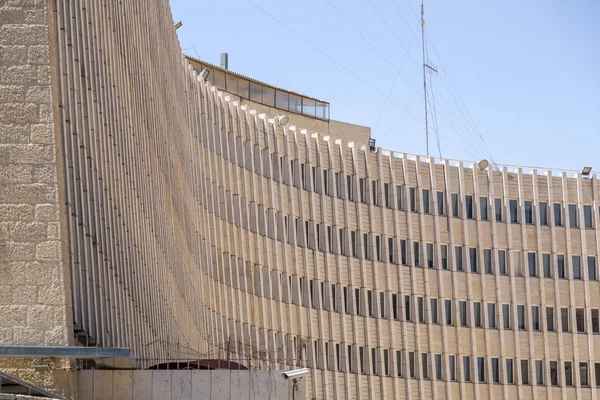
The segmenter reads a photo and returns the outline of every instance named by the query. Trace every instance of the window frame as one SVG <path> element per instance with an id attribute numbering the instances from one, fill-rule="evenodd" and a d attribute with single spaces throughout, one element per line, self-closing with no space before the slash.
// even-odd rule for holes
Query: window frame
<path id="1" fill-rule="evenodd" d="M 518 204 L 518 200 L 514 199 L 510 199 L 509 202 L 509 209 L 510 223 L 513 224 L 518 224 L 519 222 L 519 218 L 518 211 L 519 209 Z"/>
<path id="2" fill-rule="evenodd" d="M 479 196 L 479 203 L 480 219 L 483 221 L 488 221 L 489 219 L 488 206 L 489 208 L 488 201 L 488 197 L 483 196 Z"/>
<path id="3" fill-rule="evenodd" d="M 578 209 L 577 204 L 572 204 L 571 202 L 568 206 L 569 222 L 569 227 L 573 229 L 578 228 L 580 224 L 579 225 L 578 216 Z"/>

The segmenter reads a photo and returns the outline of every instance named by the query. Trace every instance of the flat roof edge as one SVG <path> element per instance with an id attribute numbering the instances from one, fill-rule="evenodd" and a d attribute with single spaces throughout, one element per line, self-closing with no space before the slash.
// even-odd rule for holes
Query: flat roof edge
<path id="1" fill-rule="evenodd" d="M 227 69 L 222 68 L 216 65 L 206 61 L 184 54 L 185 58 L 192 61 L 200 63 L 205 64 L 215 69 L 255 83 L 277 90 L 285 92 L 316 101 L 330 105 L 330 102 L 287 89 L 269 84 L 264 82 Z"/>

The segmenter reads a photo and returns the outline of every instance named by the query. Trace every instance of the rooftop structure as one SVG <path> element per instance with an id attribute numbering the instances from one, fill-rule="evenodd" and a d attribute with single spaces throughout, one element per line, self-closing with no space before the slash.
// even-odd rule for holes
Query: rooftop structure
<path id="1" fill-rule="evenodd" d="M 207 68 L 211 71 L 206 79 L 210 84 L 223 91 L 228 93 L 232 99 L 237 100 L 239 104 L 273 117 L 279 114 L 285 114 L 290 118 L 289 125 L 295 125 L 309 130 L 322 136 L 331 136 L 342 139 L 346 142 L 354 142 L 366 144 L 371 136 L 371 128 L 357 125 L 347 122 L 334 121 L 330 119 L 330 107 L 329 103 L 315 98 L 277 87 L 231 71 L 186 55 L 186 59 L 198 74 Z"/>
<path id="2" fill-rule="evenodd" d="M 215 86 L 222 90 L 254 102 L 259 103 L 285 111 L 328 121 L 329 115 L 330 104 L 324 101 L 288 90 L 271 85 L 217 66 L 213 64 L 195 58 L 188 55 L 186 57 L 190 62 L 196 71 L 200 72 L 205 68 L 209 68 L 210 74 L 208 79 Z"/>

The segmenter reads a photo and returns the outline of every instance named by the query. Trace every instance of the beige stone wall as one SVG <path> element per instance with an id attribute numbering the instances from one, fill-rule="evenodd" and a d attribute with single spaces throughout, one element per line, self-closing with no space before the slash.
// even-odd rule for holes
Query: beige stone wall
<path id="1" fill-rule="evenodd" d="M 67 345 L 72 343 L 70 283 L 66 273 L 65 254 L 66 238 L 61 220 L 62 210 L 60 143 L 54 129 L 54 105 L 51 74 L 51 61 L 49 16 L 46 2 L 39 0 L 2 0 L 0 4 L 0 345 Z M 65 394 L 69 392 L 69 373 L 62 371 L 51 373 L 36 374 L 32 368 L 35 360 L 0 359 L 0 369 Z"/>

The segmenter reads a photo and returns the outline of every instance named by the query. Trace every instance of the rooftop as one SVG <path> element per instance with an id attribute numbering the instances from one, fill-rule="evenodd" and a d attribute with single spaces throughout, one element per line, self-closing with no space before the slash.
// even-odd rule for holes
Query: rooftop
<path id="1" fill-rule="evenodd" d="M 185 55 L 198 72 L 205 68 L 209 68 L 211 72 L 208 79 L 213 85 L 223 90 L 249 100 L 287 111 L 306 116 L 323 120 L 330 120 L 330 103 L 316 98 L 285 89 L 271 85 L 193 57 Z"/>

